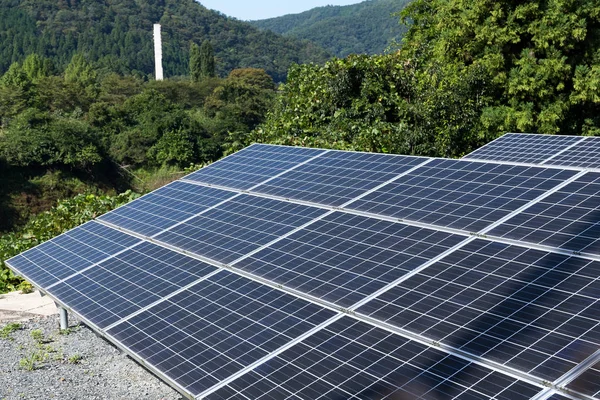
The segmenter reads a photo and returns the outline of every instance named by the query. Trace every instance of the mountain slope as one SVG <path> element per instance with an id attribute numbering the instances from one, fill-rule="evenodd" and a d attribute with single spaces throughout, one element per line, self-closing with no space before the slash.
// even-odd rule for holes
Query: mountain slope
<path id="1" fill-rule="evenodd" d="M 153 62 L 152 25 L 160 22 L 163 26 L 163 45 L 165 76 L 184 75 L 188 73 L 189 48 L 192 41 L 200 44 L 206 39 L 210 40 L 215 49 L 218 71 L 222 76 L 235 68 L 253 67 L 265 69 L 277 81 L 285 79 L 288 67 L 293 63 L 324 62 L 329 56 L 326 51 L 311 43 L 259 30 L 249 24 L 207 9 L 193 0 L 0 0 L 0 73 L 4 73 L 12 62 L 23 60 L 26 55 L 34 52 L 51 59 L 59 69 L 64 68 L 74 53 L 79 52 L 106 68 L 124 73 L 134 71 L 143 75 L 153 73 Z"/>
<path id="2" fill-rule="evenodd" d="M 391 15 L 405 7 L 411 0 L 370 0 L 358 4 L 346 6 L 331 6 L 319 7 L 302 13 L 286 15 L 281 17 L 255 21 L 250 21 L 254 26 L 290 37 L 310 40 L 339 57 L 344 57 L 351 53 L 362 54 L 380 54 L 389 46 L 391 42 L 400 38 L 405 31 L 404 27 L 399 24 L 399 18 Z"/>

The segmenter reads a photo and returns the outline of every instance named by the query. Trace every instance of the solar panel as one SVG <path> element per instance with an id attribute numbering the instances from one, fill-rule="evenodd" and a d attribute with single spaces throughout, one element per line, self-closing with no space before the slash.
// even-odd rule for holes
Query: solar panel
<path id="1" fill-rule="evenodd" d="M 150 243 L 144 242 L 86 271 L 48 288 L 49 292 L 61 300 L 63 304 L 75 310 L 82 316 L 100 328 L 104 328 L 135 312 L 196 281 L 201 277 L 217 270 L 217 268 Z"/>
<path id="2" fill-rule="evenodd" d="M 301 166 L 257 187 L 253 191 L 287 198 L 306 201 L 333 206 L 339 206 L 357 197 L 371 189 L 428 160 L 425 158 L 379 154 L 331 151 Z"/>
<path id="3" fill-rule="evenodd" d="M 489 232 L 490 235 L 499 236 L 506 238 L 560 248 L 572 251 L 600 255 L 600 173 L 594 173 L 590 172 L 528 208 Z"/>
<path id="4" fill-rule="evenodd" d="M 205 397 L 210 400 L 237 399 L 394 399 L 482 399 L 510 400 L 529 399 L 540 392 L 540 388 L 413 341 L 404 338 L 368 324 L 345 317 L 335 322 L 222 388 Z"/>
<path id="5" fill-rule="evenodd" d="M 600 169 L 600 138 L 596 137 L 588 137 L 576 145 L 548 160 L 544 164 L 553 165 L 570 166 L 584 168 L 591 168 Z"/>
<path id="6" fill-rule="evenodd" d="M 349 307 L 423 264 L 464 240 L 466 236 L 458 235 L 338 212 L 335 212 L 312 224 L 269 247 L 235 264 L 235 267 L 275 282 L 344 307 Z"/>
<path id="7" fill-rule="evenodd" d="M 478 239 L 461 248 L 358 309 L 357 313 L 366 315 L 468 352 L 473 355 L 494 361 L 553 382 L 596 351 L 600 345 L 600 262 Z"/>
<path id="8" fill-rule="evenodd" d="M 129 203 L 100 217 L 99 219 L 142 235 L 151 236 L 193 216 L 204 210 L 236 195 L 236 193 L 177 181 Z"/>
<path id="9" fill-rule="evenodd" d="M 464 157 L 463 159 L 472 159 L 537 164 L 542 162 L 582 140 L 580 136 L 543 135 L 539 134 L 519 134 L 511 133 L 503 136 Z"/>
<path id="10" fill-rule="evenodd" d="M 568 389 L 580 393 L 590 396 L 594 398 L 600 398 L 600 362 L 598 362 L 589 369 L 587 370 L 567 386 Z"/>
<path id="11" fill-rule="evenodd" d="M 185 177 L 185 179 L 202 183 L 240 189 L 248 189 L 306 161 L 325 152 L 325 150 L 294 147 L 259 145 L 253 145 Z"/>
<path id="12" fill-rule="evenodd" d="M 492 164 L 455 160 L 436 159 L 389 184 L 352 203 L 347 208 L 409 220 L 477 232 L 497 221 L 576 174 L 576 171 L 509 165 Z"/>
<path id="13" fill-rule="evenodd" d="M 40 287 L 44 288 L 107 258 L 140 242 L 137 238 L 128 235 L 95 222 L 89 222 L 8 260 L 7 264 L 19 274 Z"/>
<path id="14" fill-rule="evenodd" d="M 144 358 L 151 365 L 161 371 L 189 393 L 196 395 L 234 374 L 309 331 L 334 316 L 334 312 L 287 294 L 225 271 L 221 272 L 108 330 L 108 334 L 116 340 Z"/>
<path id="15" fill-rule="evenodd" d="M 160 241 L 190 252 L 224 263 L 228 263 L 262 246 L 324 214 L 326 210 L 313 207 L 246 195 L 242 195 L 231 200 L 161 234 L 155 238 Z"/>
<path id="16" fill-rule="evenodd" d="M 168 186 L 9 260 L 7 264 L 59 302 L 83 317 L 98 332 L 189 397 L 262 399 L 379 398 L 538 400 L 568 398 L 583 400 L 598 396 L 599 365 L 573 377 L 595 361 L 600 342 L 600 172 L 582 172 L 551 167 L 450 160 L 254 145 Z M 550 139 L 531 150 L 529 156 L 562 155 L 576 148 L 569 139 Z M 535 140 L 528 135 L 511 135 L 505 140 Z"/>

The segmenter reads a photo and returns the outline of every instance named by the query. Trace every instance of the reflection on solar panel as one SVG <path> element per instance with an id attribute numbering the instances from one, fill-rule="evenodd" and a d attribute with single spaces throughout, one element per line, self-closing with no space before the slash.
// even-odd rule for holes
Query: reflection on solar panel
<path id="1" fill-rule="evenodd" d="M 599 362 L 585 372 L 571 383 L 567 385 L 568 389 L 596 398 L 600 398 L 600 362 Z"/>
<path id="2" fill-rule="evenodd" d="M 251 273 L 347 308 L 361 300 L 464 240 L 466 237 L 438 231 L 336 212 L 318 221 L 248 258 L 236 263 L 235 267 Z"/>
<path id="3" fill-rule="evenodd" d="M 600 138 L 596 137 L 589 137 L 582 141 L 576 145 L 564 152 L 548 160 L 545 164 L 553 165 L 570 166 L 584 168 L 591 168 L 600 169 Z"/>
<path id="4" fill-rule="evenodd" d="M 358 321 L 345 317 L 313 335 L 207 397 L 212 400 L 223 399 L 390 399 L 485 399 L 510 400 L 529 399 L 539 392 L 539 388 L 421 344 Z"/>
<path id="5" fill-rule="evenodd" d="M 428 160 L 424 158 L 378 154 L 360 153 L 334 151 L 323 155 L 277 178 L 255 188 L 255 192 L 264 193 L 287 198 L 313 202 L 333 206 L 339 206 L 359 196 L 369 190 Z"/>
<path id="6" fill-rule="evenodd" d="M 49 288 L 49 292 L 63 301 L 66 305 L 70 306 L 89 321 L 103 328 L 157 301 L 182 287 L 192 283 L 207 274 L 217 270 L 209 265 L 150 243 L 142 243 L 80 274 L 74 276 Z"/>
<path id="7" fill-rule="evenodd" d="M 41 287 L 46 287 L 109 257 L 140 242 L 140 240 L 95 222 L 89 222 L 23 253 L 9 260 L 9 265 L 20 274 Z"/>
<path id="8" fill-rule="evenodd" d="M 578 136 L 544 135 L 532 134 L 506 134 L 485 146 L 467 155 L 462 159 L 475 159 L 495 161 L 513 162 L 537 164 L 542 162 L 582 140 L 582 138 Z"/>
<path id="9" fill-rule="evenodd" d="M 437 159 L 353 203 L 348 208 L 394 217 L 477 232 L 490 225 L 576 174 L 576 172 L 556 169 L 481 163 L 456 160 L 447 160 Z"/>
<path id="10" fill-rule="evenodd" d="M 492 230 L 489 234 L 507 238 L 561 248 L 577 252 L 582 252 L 600 255 L 600 173 L 588 173 L 571 183 Z"/>
<path id="11" fill-rule="evenodd" d="M 257 145 L 253 145 L 209 166 L 189 175 L 184 179 L 215 185 L 239 189 L 248 189 L 306 161 L 323 153 L 323 150 L 292 147 Z"/>
<path id="12" fill-rule="evenodd" d="M 199 213 L 235 195 L 235 193 L 181 182 L 174 182 L 145 196 L 102 216 L 100 220 L 108 222 L 125 229 L 147 236 L 151 236 Z"/>
<path id="13" fill-rule="evenodd" d="M 335 313 L 316 305 L 228 272 L 223 271 L 110 329 L 108 333 L 121 343 L 141 355 L 151 364 L 190 393 L 196 395 L 258 360 L 331 318 Z"/>
<path id="14" fill-rule="evenodd" d="M 260 399 L 426 399 L 564 400 L 562 394 L 577 400 L 600 399 L 600 367 L 586 368 L 597 361 L 600 336 L 600 173 L 575 169 L 381 155 L 259 145 L 254 145 L 168 186 L 7 261 L 9 265 L 60 303 L 82 316 L 91 327 L 189 397 Z M 576 138 L 533 139 L 530 135 L 508 135 L 505 145 L 517 141 L 533 160 L 568 154 Z"/>
<path id="15" fill-rule="evenodd" d="M 224 263 L 228 263 L 262 246 L 325 213 L 325 210 L 317 208 L 274 200 L 243 195 L 169 230 L 157 236 L 158 240 L 196 254 Z"/>
<path id="16" fill-rule="evenodd" d="M 595 352 L 600 347 L 600 279 L 600 262 L 481 240 L 475 240 L 360 308 L 359 312 L 463 350 L 480 357 L 504 364 L 553 382 Z"/>

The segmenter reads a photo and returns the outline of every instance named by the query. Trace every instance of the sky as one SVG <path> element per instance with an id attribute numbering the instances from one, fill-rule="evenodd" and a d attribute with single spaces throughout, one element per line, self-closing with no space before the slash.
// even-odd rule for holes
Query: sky
<path id="1" fill-rule="evenodd" d="M 361 0 L 304 0 L 300 1 L 280 0 L 199 0 L 200 3 L 207 8 L 219 11 L 227 15 L 243 20 L 251 20 L 262 19 L 280 16 L 287 14 L 303 12 L 316 7 L 331 5 L 347 5 L 361 2 Z"/>

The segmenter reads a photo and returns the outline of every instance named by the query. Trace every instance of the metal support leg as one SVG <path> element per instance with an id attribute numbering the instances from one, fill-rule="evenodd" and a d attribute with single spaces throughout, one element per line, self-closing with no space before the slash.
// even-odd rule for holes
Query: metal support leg
<path id="1" fill-rule="evenodd" d="M 67 310 L 61 307 L 59 307 L 60 321 L 60 328 L 61 330 L 65 330 L 68 329 L 68 314 Z"/>

